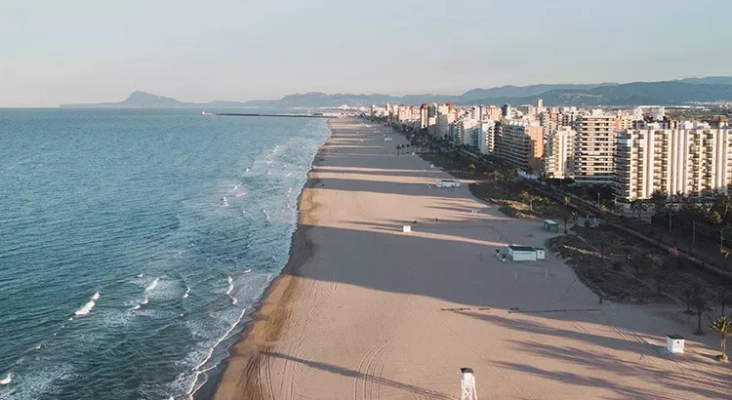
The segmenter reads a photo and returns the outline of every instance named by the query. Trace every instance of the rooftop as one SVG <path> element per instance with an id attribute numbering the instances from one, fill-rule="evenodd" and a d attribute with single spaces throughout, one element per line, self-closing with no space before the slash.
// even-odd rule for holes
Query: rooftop
<path id="1" fill-rule="evenodd" d="M 535 251 L 535 248 L 529 246 L 525 246 L 509 245 L 509 249 L 516 251 Z"/>

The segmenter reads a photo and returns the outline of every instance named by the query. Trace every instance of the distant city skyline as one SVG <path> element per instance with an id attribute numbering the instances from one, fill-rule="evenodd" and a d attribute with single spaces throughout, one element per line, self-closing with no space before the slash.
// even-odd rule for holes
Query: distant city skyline
<path id="1" fill-rule="evenodd" d="M 188 0 L 147 2 L 139 1 L 104 3 L 89 0 L 1 2 L 0 33 L 6 39 L 0 48 L 0 107 L 31 106 L 56 106 L 62 103 L 117 102 L 138 90 L 187 101 L 276 99 L 288 94 L 317 91 L 326 93 L 459 94 L 469 89 L 511 85 L 656 81 L 729 74 L 732 63 L 732 26 L 710 22 L 711 15 L 732 16 L 732 3 L 712 0 L 665 0 L 597 2 L 584 0 L 501 2 L 473 0 L 436 3 L 376 0 L 358 4 L 332 0 L 250 2 L 222 0 L 213 5 Z"/>

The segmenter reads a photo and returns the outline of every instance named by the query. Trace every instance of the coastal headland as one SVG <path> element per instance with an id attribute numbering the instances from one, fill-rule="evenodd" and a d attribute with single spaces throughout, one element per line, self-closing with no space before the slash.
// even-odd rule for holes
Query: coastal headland
<path id="1" fill-rule="evenodd" d="M 541 221 L 512 219 L 470 195 L 466 181 L 458 188 L 438 188 L 434 183 L 451 177 L 414 155 L 397 155 L 395 147 L 407 139 L 385 127 L 353 119 L 329 120 L 333 134 L 316 156 L 300 201 L 300 214 L 287 267 L 266 292 L 239 342 L 234 345 L 213 399 L 219 400 L 246 399 L 372 399 L 379 398 L 460 399 L 460 367 L 471 367 L 475 372 L 479 398 L 514 399 L 641 399 L 730 398 L 729 367 L 715 361 L 717 336 L 686 337 L 686 355 L 671 355 L 665 352 L 665 335 L 690 331 L 695 319 L 674 319 L 668 306 L 630 306 L 598 301 L 598 296 L 583 285 L 561 259 L 548 253 L 545 260 L 521 263 L 501 260 L 495 253 L 510 244 L 543 247 L 545 240 L 556 235 L 542 230 Z M 411 226 L 411 232 L 403 232 L 403 225 Z"/>

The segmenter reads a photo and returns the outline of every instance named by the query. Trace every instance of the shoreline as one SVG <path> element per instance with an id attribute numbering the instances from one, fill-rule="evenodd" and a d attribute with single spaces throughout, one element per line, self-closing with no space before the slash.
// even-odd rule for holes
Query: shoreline
<path id="1" fill-rule="evenodd" d="M 533 263 L 504 263 L 494 252 L 511 244 L 541 247 L 556 234 L 543 230 L 537 221 L 510 219 L 492 205 L 479 201 L 465 185 L 445 191 L 434 183 L 449 176 L 445 171 L 429 168 L 427 162 L 413 155 L 394 155 L 394 146 L 407 140 L 397 132 L 352 119 L 330 122 L 331 137 L 320 147 L 299 199 L 300 212 L 287 265 L 265 292 L 225 364 L 226 368 L 213 398 L 218 400 L 279 398 L 454 398 L 459 392 L 460 368 L 469 367 L 475 371 L 477 391 L 490 398 L 612 398 L 687 397 L 728 398 L 731 392 L 724 385 L 727 369 L 712 361 L 715 352 L 711 337 L 687 337 L 684 358 L 665 355 L 666 333 L 689 332 L 690 321 L 670 319 L 672 309 L 650 309 L 606 302 L 598 305 L 597 295 L 584 285 L 564 260 L 551 254 Z"/>
<path id="2" fill-rule="evenodd" d="M 320 180 L 315 177 L 315 167 L 320 166 L 320 159 L 333 134 L 332 128 L 328 120 L 328 127 L 331 131 L 331 135 L 316 152 L 304 185 L 298 198 L 298 218 L 292 237 L 288 261 L 278 276 L 271 281 L 258 301 L 254 305 L 254 310 L 250 316 L 251 320 L 246 322 L 236 341 L 228 349 L 230 355 L 222 361 L 223 368 L 213 389 L 211 399 L 218 400 L 250 399 L 263 398 L 265 394 L 257 378 L 261 357 L 281 335 L 290 313 L 290 306 L 299 288 L 298 274 L 300 268 L 316 252 L 316 245 L 308 238 L 308 232 L 318 221 L 310 214 L 318 209 L 318 203 L 313 200 L 314 192 L 310 190 L 319 184 Z"/>

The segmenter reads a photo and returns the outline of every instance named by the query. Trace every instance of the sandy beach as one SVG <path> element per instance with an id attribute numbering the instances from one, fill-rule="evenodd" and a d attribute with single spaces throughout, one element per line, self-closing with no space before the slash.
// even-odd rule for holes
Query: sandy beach
<path id="1" fill-rule="evenodd" d="M 518 263 L 500 260 L 494 252 L 510 244 L 540 247 L 553 235 L 541 229 L 541 221 L 512 219 L 471 196 L 466 182 L 454 189 L 435 188 L 435 182 L 451 177 L 414 155 L 396 155 L 395 145 L 407 142 L 402 134 L 393 133 L 387 128 L 352 119 L 331 120 L 332 136 L 320 150 L 300 199 L 300 218 L 289 261 L 282 275 L 273 282 L 232 353 L 214 396 L 216 400 L 245 399 L 460 399 L 460 367 L 474 368 L 480 399 L 649 399 L 732 398 L 729 366 L 715 361 L 719 343 L 715 332 L 693 337 L 695 318 L 679 318 L 676 309 L 622 305 L 598 301 L 598 296 L 581 284 L 568 266 L 550 253 L 544 261 Z M 673 356 L 665 352 L 665 334 L 676 333 L 686 336 L 686 354 Z M 401 232 L 403 224 L 411 224 L 412 233 Z"/>

